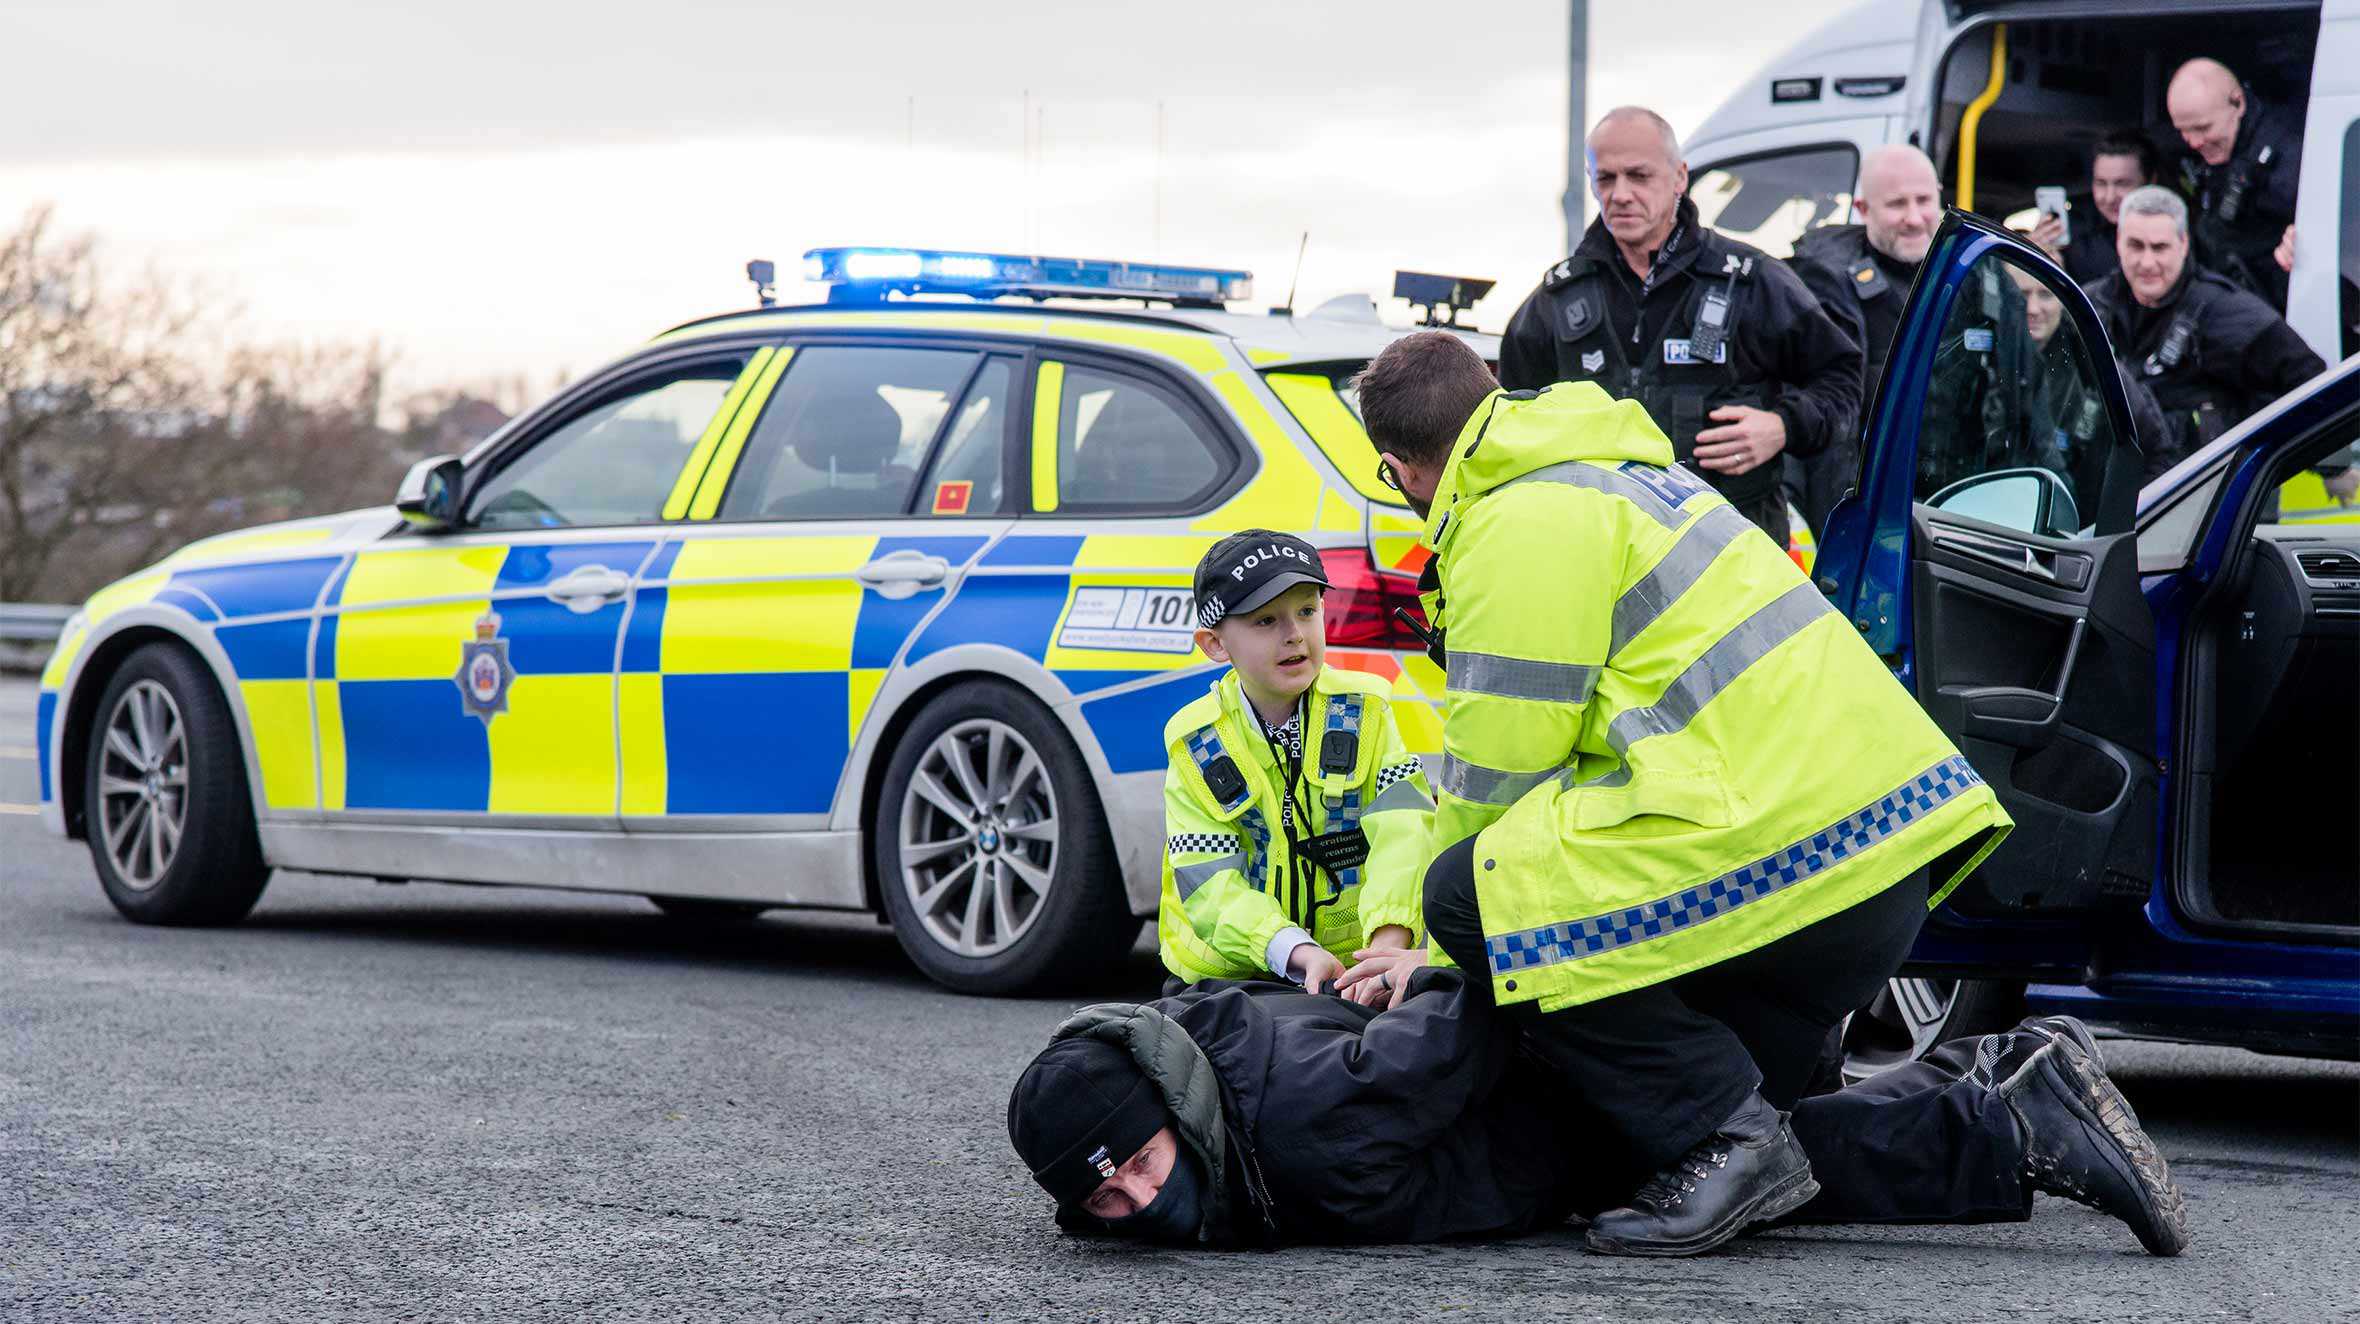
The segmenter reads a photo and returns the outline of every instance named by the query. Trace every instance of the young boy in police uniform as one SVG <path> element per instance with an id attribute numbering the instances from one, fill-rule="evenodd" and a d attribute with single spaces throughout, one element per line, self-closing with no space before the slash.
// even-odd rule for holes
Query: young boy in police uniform
<path id="1" fill-rule="evenodd" d="M 1373 677 L 1324 666 L 1324 571 L 1316 549 L 1297 537 L 1260 529 L 1230 535 L 1208 551 L 1195 573 L 1196 643 L 1208 658 L 1231 666 L 1205 695 L 1179 711 L 1165 727 L 1167 840 L 1158 924 L 1162 960 L 1179 982 L 1280 976 L 1318 991 L 1332 982 L 1362 1004 L 1390 1003 L 1424 953 L 1419 879 L 1428 860 L 1427 825 L 1434 803 L 1420 762 L 1406 748 L 1390 712 L 1388 686 Z"/>

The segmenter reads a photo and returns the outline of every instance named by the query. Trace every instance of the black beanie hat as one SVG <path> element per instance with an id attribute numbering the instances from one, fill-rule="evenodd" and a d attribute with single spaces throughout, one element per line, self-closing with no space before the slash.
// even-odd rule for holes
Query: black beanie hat
<path id="1" fill-rule="evenodd" d="M 1011 1142 L 1037 1182 L 1062 1206 L 1079 1205 L 1171 1119 L 1159 1091 L 1124 1050 L 1098 1040 L 1078 1037 L 1056 1041 L 1035 1058 L 1018 1080 L 1009 1100 L 1008 1123 Z"/>

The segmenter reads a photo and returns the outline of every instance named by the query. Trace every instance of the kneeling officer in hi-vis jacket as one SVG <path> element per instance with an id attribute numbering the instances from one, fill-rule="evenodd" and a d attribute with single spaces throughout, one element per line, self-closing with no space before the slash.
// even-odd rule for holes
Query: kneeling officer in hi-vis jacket
<path id="1" fill-rule="evenodd" d="M 1598 1145 L 1638 1157 L 1658 1175 L 1591 1225 L 1589 1246 L 1612 1254 L 1694 1254 L 1807 1203 L 1819 1187 L 1785 1117 L 1805 1088 L 1828 1031 L 1897 971 L 1926 913 L 2012 826 L 1998 799 L 1855 631 L 1771 540 L 1696 476 L 1674 464 L 1672 446 L 1641 407 L 1580 382 L 1502 393 L 1476 354 L 1450 335 L 1422 333 L 1394 342 L 1357 379 L 1368 434 L 1426 522 L 1428 615 L 1447 651 L 1444 754 L 1422 909 L 1438 955 L 1481 975 L 1535 1052 L 1604 1119 Z"/>

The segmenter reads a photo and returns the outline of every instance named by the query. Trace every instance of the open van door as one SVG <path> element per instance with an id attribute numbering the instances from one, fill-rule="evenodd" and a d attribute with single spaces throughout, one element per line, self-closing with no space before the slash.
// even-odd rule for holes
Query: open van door
<path id="1" fill-rule="evenodd" d="M 1832 514 L 1815 578 L 1993 788 L 2018 825 L 2009 839 L 1931 916 L 1911 962 L 1914 974 L 2079 981 L 2090 956 L 2090 915 L 2112 897 L 2135 905 L 2156 878 L 2157 788 L 2153 619 L 2141 593 L 2132 520 L 2142 468 L 2118 367 L 2093 308 L 2075 284 L 2041 253 L 1981 218 L 1951 210 L 1937 233 L 1908 300 L 1865 434 L 1862 488 Z"/>

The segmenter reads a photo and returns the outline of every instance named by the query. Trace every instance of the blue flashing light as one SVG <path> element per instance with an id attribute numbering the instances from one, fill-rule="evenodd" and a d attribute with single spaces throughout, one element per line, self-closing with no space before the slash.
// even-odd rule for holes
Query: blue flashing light
<path id="1" fill-rule="evenodd" d="M 1248 271 L 1118 261 L 902 248 L 849 247 L 812 249 L 804 253 L 804 280 L 833 286 L 831 300 L 880 299 L 891 293 L 949 293 L 981 298 L 1010 296 L 1040 299 L 1056 297 L 1133 299 L 1210 307 L 1252 298 L 1252 273 Z"/>

